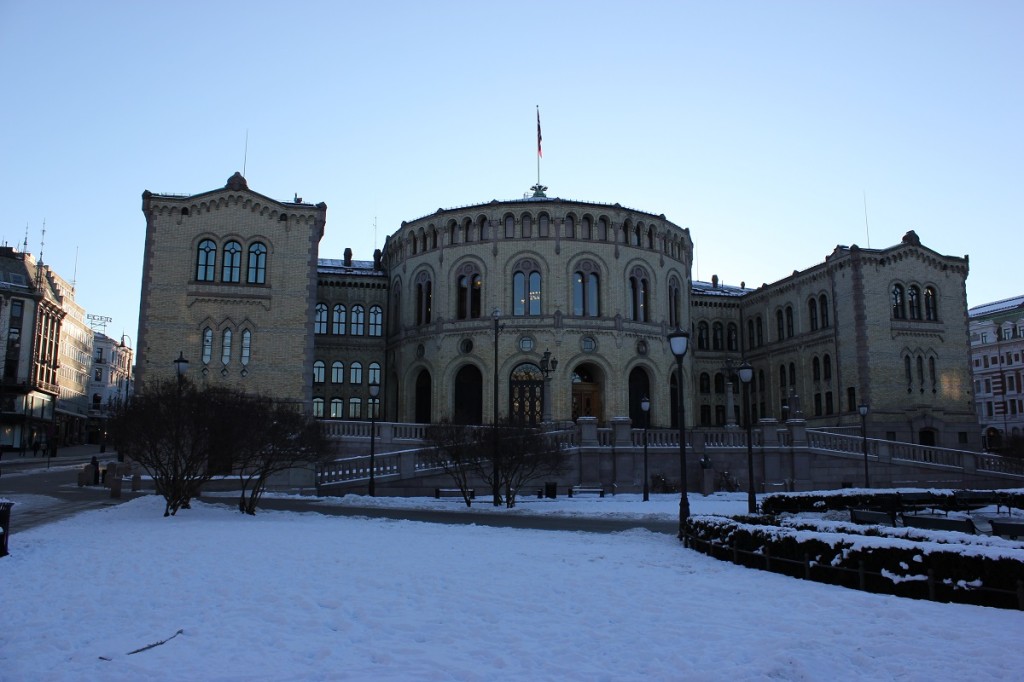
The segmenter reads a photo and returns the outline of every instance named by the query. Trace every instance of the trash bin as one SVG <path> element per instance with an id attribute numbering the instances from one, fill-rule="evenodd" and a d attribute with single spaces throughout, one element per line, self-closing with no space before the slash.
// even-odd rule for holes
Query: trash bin
<path id="1" fill-rule="evenodd" d="M 10 532 L 10 523 L 11 509 L 14 503 L 9 501 L 0 501 L 0 557 L 8 555 L 8 539 Z"/>
<path id="2" fill-rule="evenodd" d="M 556 499 L 557 495 L 557 482 L 545 482 L 544 487 L 544 493 L 546 498 L 551 499 Z"/>

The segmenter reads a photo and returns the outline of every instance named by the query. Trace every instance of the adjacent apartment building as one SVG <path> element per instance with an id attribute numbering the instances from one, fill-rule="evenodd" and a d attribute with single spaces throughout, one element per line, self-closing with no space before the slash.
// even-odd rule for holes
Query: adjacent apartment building
<path id="1" fill-rule="evenodd" d="M 994 450 L 1012 447 L 1020 448 L 1020 441 L 1024 435 L 1024 334 L 1024 295 L 977 306 L 970 309 L 971 368 L 974 384 L 974 405 L 982 430 L 985 447 Z"/>

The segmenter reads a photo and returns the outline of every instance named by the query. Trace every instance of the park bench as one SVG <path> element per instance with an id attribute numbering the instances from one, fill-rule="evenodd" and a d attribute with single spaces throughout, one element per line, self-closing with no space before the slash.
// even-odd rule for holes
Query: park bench
<path id="1" fill-rule="evenodd" d="M 997 512 L 1002 501 L 996 492 L 992 491 L 962 490 L 954 491 L 954 501 L 957 510 L 964 511 L 971 511 L 990 506 L 997 506 Z"/>
<path id="2" fill-rule="evenodd" d="M 940 511 L 944 514 L 947 512 L 941 499 L 929 492 L 906 493 L 900 492 L 898 496 L 900 511 L 904 513 L 909 511 L 915 514 L 922 510 L 927 509 L 934 511 Z"/>
<path id="3" fill-rule="evenodd" d="M 1024 535 L 1024 521 L 1006 521 L 995 519 L 989 519 L 992 530 L 992 535 L 999 536 L 1005 536 L 1011 539 L 1016 539 Z"/>
<path id="4" fill-rule="evenodd" d="M 873 510 L 855 509 L 850 508 L 851 523 L 870 525 L 880 525 L 895 526 L 895 514 L 890 512 Z"/>
<path id="5" fill-rule="evenodd" d="M 603 498 L 605 495 L 605 488 L 598 486 L 586 486 L 578 485 L 569 487 L 567 496 L 571 498 L 583 494 L 596 494 Z"/>
<path id="6" fill-rule="evenodd" d="M 902 518 L 904 527 L 911 527 L 934 530 L 955 531 L 970 534 L 975 534 L 976 530 L 973 521 L 968 518 L 955 518 L 919 515 L 916 514 L 908 516 L 903 514 Z"/>
<path id="7" fill-rule="evenodd" d="M 458 488 L 435 488 L 435 499 L 439 499 L 443 496 L 455 496 L 462 497 L 462 491 Z M 467 492 L 470 499 L 475 499 L 475 489 L 470 488 Z"/>

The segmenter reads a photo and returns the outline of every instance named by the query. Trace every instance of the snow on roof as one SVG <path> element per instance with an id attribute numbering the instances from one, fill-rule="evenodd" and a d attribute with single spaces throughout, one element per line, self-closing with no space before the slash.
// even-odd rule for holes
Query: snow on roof
<path id="1" fill-rule="evenodd" d="M 969 309 L 969 317 L 979 317 L 1024 307 L 1024 294 L 1018 296 L 994 302 L 979 305 Z"/>
<path id="2" fill-rule="evenodd" d="M 701 294 L 723 296 L 741 296 L 753 290 L 744 287 L 724 284 L 720 282 L 716 284 L 714 283 L 694 280 L 691 284 L 691 292 L 697 294 Z"/>
<path id="3" fill-rule="evenodd" d="M 317 268 L 319 272 L 334 274 L 369 275 L 381 274 L 380 272 L 374 269 L 374 261 L 369 261 L 353 260 L 350 265 L 345 265 L 344 259 L 332 259 L 318 258 Z"/>

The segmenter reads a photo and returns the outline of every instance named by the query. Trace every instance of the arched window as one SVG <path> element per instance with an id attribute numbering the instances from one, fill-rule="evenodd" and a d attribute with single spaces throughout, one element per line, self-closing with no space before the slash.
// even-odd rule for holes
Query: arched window
<path id="1" fill-rule="evenodd" d="M 823 357 L 823 378 L 825 382 L 830 382 L 832 378 L 832 364 L 830 355 L 826 354 Z"/>
<path id="2" fill-rule="evenodd" d="M 761 316 L 757 316 L 755 321 L 756 323 L 756 335 L 757 347 L 761 347 L 763 344 L 764 335 L 763 330 L 763 322 Z"/>
<path id="3" fill-rule="evenodd" d="M 924 392 L 925 379 L 924 370 L 924 363 L 922 355 L 918 355 L 916 359 L 917 370 L 918 376 L 918 381 L 920 389 L 920 392 Z"/>
<path id="4" fill-rule="evenodd" d="M 812 297 L 808 302 L 808 322 L 811 331 L 816 331 L 818 327 L 817 300 Z"/>
<path id="5" fill-rule="evenodd" d="M 722 350 L 724 347 L 724 336 L 723 325 L 719 321 L 712 324 L 712 350 Z"/>
<path id="6" fill-rule="evenodd" d="M 747 321 L 748 346 L 747 347 L 751 349 L 755 347 L 754 321 L 752 319 Z"/>
<path id="7" fill-rule="evenodd" d="M 789 383 L 791 387 L 796 387 L 796 368 L 795 363 L 789 363 Z"/>
<path id="8" fill-rule="evenodd" d="M 592 222 L 590 217 L 584 217 L 581 222 L 581 233 L 580 237 L 585 240 L 591 240 L 593 237 Z"/>
<path id="9" fill-rule="evenodd" d="M 706 372 L 700 374 L 699 381 L 699 387 L 700 393 L 705 394 L 709 394 L 711 391 L 711 384 L 710 375 Z"/>
<path id="10" fill-rule="evenodd" d="M 630 286 L 629 315 L 631 320 L 644 322 L 648 321 L 648 306 L 649 286 L 646 274 L 639 268 L 635 268 L 629 282 Z"/>
<path id="11" fill-rule="evenodd" d="M 787 306 L 785 310 L 786 322 L 786 332 L 787 338 L 791 338 L 794 334 L 794 319 L 793 310 L 792 306 Z"/>
<path id="12" fill-rule="evenodd" d="M 909 394 L 912 390 L 912 384 L 913 380 L 912 373 L 912 361 L 910 356 L 906 355 L 904 358 L 905 375 L 905 379 L 907 386 L 907 391 Z"/>
<path id="13" fill-rule="evenodd" d="M 232 329 L 225 329 L 222 334 L 222 364 L 227 365 L 230 363 L 231 356 L 232 334 Z"/>
<path id="14" fill-rule="evenodd" d="M 332 398 L 330 402 L 330 417 L 334 419 L 344 419 L 344 400 L 341 398 Z"/>
<path id="15" fill-rule="evenodd" d="M 812 361 L 812 377 L 813 381 L 818 382 L 821 380 L 821 366 L 819 358 L 815 356 Z"/>
<path id="16" fill-rule="evenodd" d="M 697 350 L 709 350 L 709 326 L 706 322 L 702 321 L 697 324 Z"/>
<path id="17" fill-rule="evenodd" d="M 780 365 L 779 371 L 780 383 L 780 387 L 784 389 L 787 385 L 787 376 L 786 369 L 785 365 Z"/>
<path id="18" fill-rule="evenodd" d="M 313 399 L 312 403 L 313 411 L 313 418 L 323 418 L 324 414 L 324 399 L 319 397 Z"/>
<path id="19" fill-rule="evenodd" d="M 369 335 L 372 337 L 378 337 L 382 336 L 383 324 L 383 312 L 381 306 L 375 305 L 369 309 Z"/>
<path id="20" fill-rule="evenodd" d="M 777 333 L 777 340 L 782 341 L 785 337 L 785 325 L 784 314 L 783 310 L 780 309 L 776 311 Z"/>
<path id="21" fill-rule="evenodd" d="M 823 293 L 819 298 L 819 312 L 822 328 L 826 328 L 830 326 L 829 316 L 828 297 Z"/>
<path id="22" fill-rule="evenodd" d="M 725 393 L 725 378 L 723 374 L 719 372 L 715 374 L 714 380 L 715 394 L 721 394 Z"/>
<path id="23" fill-rule="evenodd" d="M 456 271 L 457 279 L 457 299 L 456 303 L 457 319 L 475 319 L 481 317 L 482 278 L 475 265 L 471 264 L 465 264 Z"/>
<path id="24" fill-rule="evenodd" d="M 415 287 L 416 301 L 416 325 L 429 324 L 431 321 L 432 307 L 432 281 L 427 273 L 424 272 L 417 276 Z"/>
<path id="25" fill-rule="evenodd" d="M 539 216 L 538 227 L 539 237 L 546 238 L 550 236 L 550 218 L 546 213 Z"/>
<path id="26" fill-rule="evenodd" d="M 573 315 L 578 316 L 596 317 L 600 315 L 599 284 L 599 278 L 596 266 L 590 261 L 582 261 L 579 266 L 579 270 L 573 273 Z"/>
<path id="27" fill-rule="evenodd" d="M 937 379 L 936 360 L 935 356 L 929 356 L 929 376 L 933 394 L 937 391 Z M 1013 389 L 1012 384 L 1009 388 Z"/>
<path id="28" fill-rule="evenodd" d="M 937 308 L 937 298 L 935 289 L 932 287 L 926 287 L 924 293 L 924 299 L 925 319 L 929 321 L 938 321 Z"/>
<path id="29" fill-rule="evenodd" d="M 358 362 L 353 362 L 350 366 L 350 384 L 357 385 L 362 385 L 362 365 Z"/>
<path id="30" fill-rule="evenodd" d="M 735 351 L 739 350 L 738 345 L 738 326 L 734 323 L 729 323 L 727 334 L 727 349 L 730 351 Z"/>
<path id="31" fill-rule="evenodd" d="M 332 369 L 331 382 L 335 384 L 344 384 L 344 364 L 339 361 L 334 361 L 332 364 Z"/>
<path id="32" fill-rule="evenodd" d="M 905 302 L 905 295 L 903 286 L 899 284 L 895 284 L 891 292 L 892 304 L 892 317 L 895 319 L 905 319 L 906 315 Z"/>
<path id="33" fill-rule="evenodd" d="M 209 364 L 212 358 L 213 336 L 213 330 L 207 326 L 203 331 L 202 338 L 202 353 L 201 355 L 203 364 Z"/>
<path id="34" fill-rule="evenodd" d="M 576 239 L 575 220 L 573 216 L 568 215 L 564 220 L 564 237 L 568 239 Z"/>
<path id="35" fill-rule="evenodd" d="M 251 347 L 252 333 L 248 328 L 242 331 L 240 362 L 243 366 L 247 366 L 251 358 Z"/>
<path id="36" fill-rule="evenodd" d="M 368 384 L 380 384 L 381 379 L 380 375 L 381 369 L 380 363 L 374 362 L 368 366 L 367 379 Z"/>
<path id="37" fill-rule="evenodd" d="M 510 239 L 515 236 L 515 230 L 514 225 L 515 223 L 514 218 L 511 214 L 505 217 L 504 224 L 504 233 L 505 238 Z"/>
<path id="38" fill-rule="evenodd" d="M 532 238 L 532 217 L 528 214 L 522 216 L 521 220 L 522 228 L 522 238 Z"/>
<path id="39" fill-rule="evenodd" d="M 265 284 L 266 276 L 266 266 L 267 248 L 262 242 L 255 242 L 249 246 L 248 253 L 247 280 L 249 284 Z"/>
<path id="40" fill-rule="evenodd" d="M 336 304 L 333 309 L 332 320 L 332 333 L 335 335 L 344 335 L 346 332 L 346 325 L 347 313 L 346 306 L 342 304 Z"/>
<path id="41" fill-rule="evenodd" d="M 349 419 L 362 419 L 362 399 L 357 397 L 353 397 L 349 399 Z"/>
<path id="42" fill-rule="evenodd" d="M 316 360 L 313 365 L 313 384 L 320 384 L 324 383 L 325 377 L 325 363 L 320 360 Z"/>
<path id="43" fill-rule="evenodd" d="M 669 315 L 669 327 L 673 329 L 681 325 L 681 319 L 680 315 L 681 307 L 681 294 L 679 280 L 673 276 L 669 282 L 668 293 Z"/>
<path id="44" fill-rule="evenodd" d="M 920 289 L 915 285 L 911 285 L 908 290 L 909 315 L 910 319 L 917 320 L 921 320 L 921 310 Z"/>
<path id="45" fill-rule="evenodd" d="M 314 327 L 314 334 L 323 335 L 327 333 L 327 317 L 328 309 L 326 304 L 322 303 L 318 303 L 315 308 Z"/>
<path id="46" fill-rule="evenodd" d="M 242 248 L 240 243 L 236 241 L 229 241 L 224 245 L 223 252 L 222 275 L 222 282 L 235 283 L 240 282 L 241 258 Z"/>
<path id="47" fill-rule="evenodd" d="M 206 238 L 199 243 L 197 251 L 197 258 L 196 281 L 214 281 L 215 277 L 216 251 L 216 245 L 214 241 Z"/>
<path id="48" fill-rule="evenodd" d="M 609 223 L 607 218 L 602 217 L 598 219 L 597 233 L 597 240 L 602 241 L 607 241 L 610 239 L 609 230 Z"/>
<path id="49" fill-rule="evenodd" d="M 364 326 L 365 320 L 364 307 L 361 305 L 353 305 L 351 309 L 350 332 L 352 336 L 362 336 L 364 333 Z"/>
<path id="50" fill-rule="evenodd" d="M 541 275 L 536 269 L 536 264 L 531 260 L 521 261 L 513 275 L 513 316 L 541 315 Z"/>

